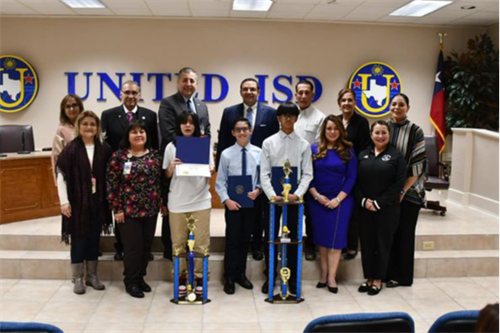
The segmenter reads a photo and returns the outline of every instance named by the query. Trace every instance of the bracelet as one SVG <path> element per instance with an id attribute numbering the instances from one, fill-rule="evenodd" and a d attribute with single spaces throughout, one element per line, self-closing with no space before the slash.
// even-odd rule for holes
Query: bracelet
<path id="1" fill-rule="evenodd" d="M 318 201 L 319 199 L 319 195 L 314 197 L 315 201 Z"/>
<path id="2" fill-rule="evenodd" d="M 339 205 L 341 202 L 341 201 L 338 197 L 335 198 L 337 201 Z"/>

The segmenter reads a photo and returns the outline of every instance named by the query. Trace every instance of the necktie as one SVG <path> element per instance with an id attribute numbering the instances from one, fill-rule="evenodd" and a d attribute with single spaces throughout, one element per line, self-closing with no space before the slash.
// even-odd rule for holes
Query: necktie
<path id="1" fill-rule="evenodd" d="M 127 112 L 127 119 L 129 123 L 133 121 L 134 115 L 134 113 L 132 112 Z"/>
<path id="2" fill-rule="evenodd" d="M 187 107 L 189 112 L 196 113 L 193 107 L 191 100 L 187 100 Z"/>
<path id="3" fill-rule="evenodd" d="M 246 117 L 250 123 L 251 127 L 253 127 L 253 110 L 252 108 L 248 108 L 247 113 L 247 117 Z"/>
<path id="4" fill-rule="evenodd" d="M 242 148 L 242 176 L 245 176 L 246 174 L 247 167 L 246 154 L 246 149 L 244 148 Z"/>

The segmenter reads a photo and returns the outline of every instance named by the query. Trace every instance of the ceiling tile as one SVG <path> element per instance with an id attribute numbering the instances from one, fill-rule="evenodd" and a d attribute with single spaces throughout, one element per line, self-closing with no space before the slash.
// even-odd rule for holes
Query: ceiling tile
<path id="1" fill-rule="evenodd" d="M 171 9 L 163 7 L 154 8 L 150 8 L 154 16 L 162 16 L 183 17 L 189 17 L 191 16 L 191 12 L 187 9 Z"/>
<path id="2" fill-rule="evenodd" d="M 231 10 L 230 15 L 230 17 L 239 18 L 265 18 L 268 14 L 268 12 L 266 11 L 235 11 Z"/>
<path id="3" fill-rule="evenodd" d="M 223 10 L 231 10 L 231 3 L 227 2 L 204 1 L 203 1 L 198 1 L 200 2 L 190 2 L 189 5 L 191 9 L 199 9 L 214 10 L 218 11 Z"/>
<path id="4" fill-rule="evenodd" d="M 355 8 L 351 6 L 346 6 L 330 5 L 320 4 L 313 9 L 306 17 L 306 19 L 332 20 L 336 20 L 340 19 L 346 15 Z"/>
<path id="5" fill-rule="evenodd" d="M 38 14 L 37 12 L 30 8 L 16 1 L 12 0 L 1 0 L 0 3 L 0 11 L 2 14 L 15 15 L 34 15 Z"/>
<path id="6" fill-rule="evenodd" d="M 95 8 L 89 9 L 91 8 L 86 8 L 84 9 L 73 9 L 76 13 L 85 16 L 106 16 L 104 15 L 114 16 L 114 13 L 110 10 L 106 8 Z"/>
<path id="7" fill-rule="evenodd" d="M 129 1 L 131 0 L 123 1 L 102 0 L 100 0 L 107 8 L 116 9 L 146 9 L 148 8 L 145 2 L 141 1 Z"/>
<path id="8" fill-rule="evenodd" d="M 292 4 L 304 4 L 315 5 L 320 3 L 322 1 L 320 0 L 274 0 L 274 5 L 281 4 L 285 5 Z"/>
<path id="9" fill-rule="evenodd" d="M 230 8 L 222 9 L 216 9 L 192 8 L 191 11 L 192 15 L 196 17 L 219 17 L 217 18 L 224 17 L 229 17 L 230 12 Z"/>
<path id="10" fill-rule="evenodd" d="M 360 21 L 373 22 L 379 20 L 393 11 L 393 7 L 373 6 L 375 7 L 367 6 L 361 6 L 356 8 L 348 14 L 342 18 L 342 21 Z"/>
<path id="11" fill-rule="evenodd" d="M 152 12 L 147 8 L 115 8 L 111 10 L 117 15 L 130 16 L 153 16 Z"/>

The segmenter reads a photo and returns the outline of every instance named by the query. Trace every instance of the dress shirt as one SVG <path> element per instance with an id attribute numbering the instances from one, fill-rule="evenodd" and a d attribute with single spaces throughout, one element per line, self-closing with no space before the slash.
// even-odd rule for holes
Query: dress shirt
<path id="1" fill-rule="evenodd" d="M 216 181 L 216 191 L 223 203 L 229 198 L 227 189 L 228 185 L 228 176 L 242 176 L 242 151 L 243 147 L 236 143 L 234 145 L 224 150 L 221 155 L 221 158 Z M 249 143 L 244 147 L 246 150 L 246 162 L 247 166 L 246 175 L 252 176 L 252 183 L 253 189 L 259 188 L 259 175 L 258 171 L 261 158 L 261 149 Z"/>
<path id="2" fill-rule="evenodd" d="M 294 130 L 298 135 L 306 140 L 310 145 L 319 141 L 321 125 L 326 116 L 322 112 L 311 105 L 306 109 L 301 111 L 299 115 L 298 119 L 294 126 Z"/>
<path id="3" fill-rule="evenodd" d="M 244 117 L 247 118 L 248 109 L 251 108 L 253 113 L 252 116 L 252 128 L 255 128 L 256 124 L 255 125 L 257 110 L 257 104 L 256 102 L 253 106 L 249 106 L 244 103 L 243 102 L 244 110 Z"/>
<path id="4" fill-rule="evenodd" d="M 309 143 L 294 132 L 288 135 L 281 130 L 267 139 L 263 143 L 261 159 L 261 186 L 268 198 L 270 198 L 277 195 L 273 189 L 271 181 L 272 167 L 283 167 L 284 162 L 288 159 L 292 167 L 297 167 L 298 173 L 297 178 L 298 186 L 294 194 L 300 197 L 305 194 L 313 177 L 312 159 L 310 147 Z"/>
<path id="5" fill-rule="evenodd" d="M 193 96 L 192 95 L 190 99 L 189 99 L 185 97 L 181 94 L 184 100 L 186 107 L 188 106 L 187 101 L 190 100 L 191 104 L 192 111 L 197 114 L 196 108 L 196 104 L 194 100 L 194 93 Z"/>
<path id="6" fill-rule="evenodd" d="M 132 112 L 134 114 L 134 118 L 138 110 L 138 106 L 136 105 L 133 110 L 129 110 L 124 106 L 126 105 L 122 105 L 126 116 L 129 112 Z"/>

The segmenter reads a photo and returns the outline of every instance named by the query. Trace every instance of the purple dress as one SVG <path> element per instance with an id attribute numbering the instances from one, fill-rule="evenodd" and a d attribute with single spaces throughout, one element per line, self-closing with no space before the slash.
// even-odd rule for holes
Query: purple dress
<path id="1" fill-rule="evenodd" d="M 352 158 L 345 165 L 335 150 L 328 150 L 326 157 L 313 161 L 314 178 L 310 185 L 310 188 L 316 188 L 319 194 L 326 196 L 330 200 L 334 198 L 342 191 L 349 194 L 336 209 L 330 209 L 323 206 L 311 196 L 308 203 L 309 213 L 312 219 L 313 227 L 313 240 L 316 245 L 331 249 L 344 249 L 347 245 L 347 236 L 348 226 L 354 206 L 354 199 L 351 193 L 355 183 L 357 175 L 357 160 L 353 149 L 351 149 Z M 315 144 L 311 146 L 313 156 L 317 153 L 319 145 Z"/>

